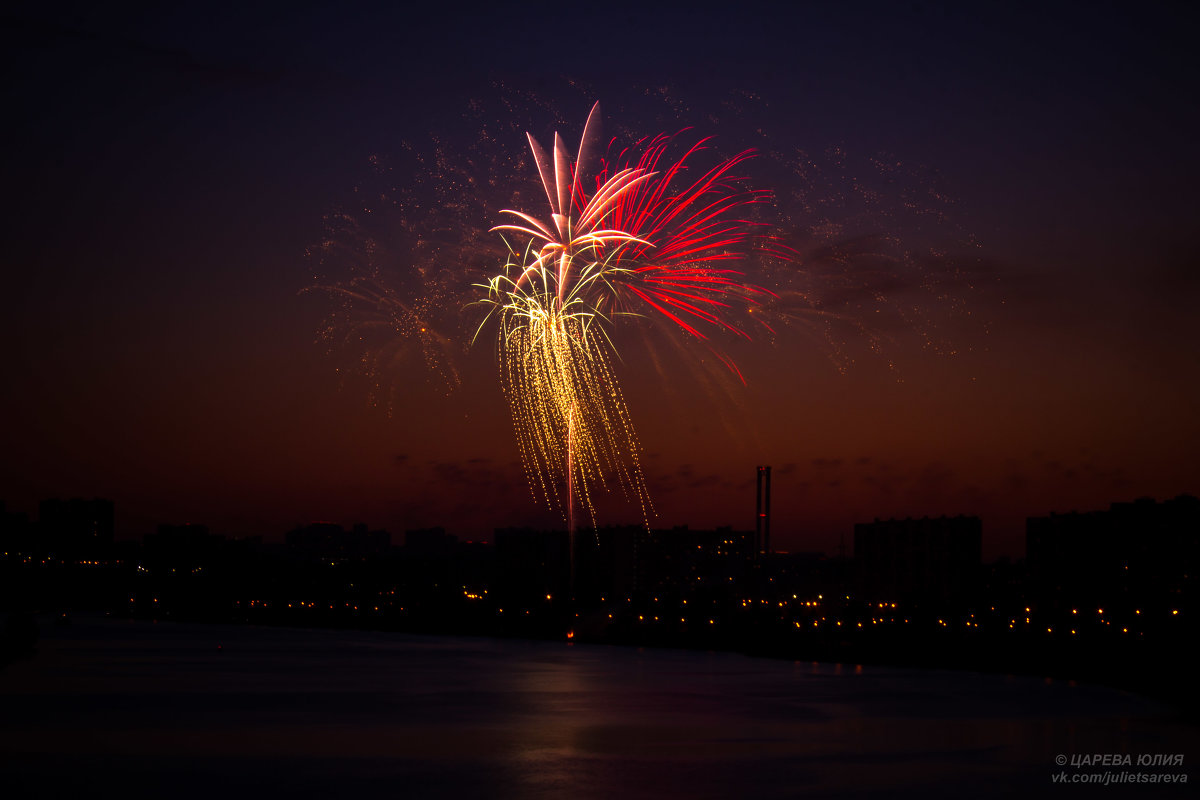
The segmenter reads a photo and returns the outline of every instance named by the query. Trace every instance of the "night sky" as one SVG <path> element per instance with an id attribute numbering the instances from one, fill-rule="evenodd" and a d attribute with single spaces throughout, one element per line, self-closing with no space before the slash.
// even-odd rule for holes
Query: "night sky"
<path id="1" fill-rule="evenodd" d="M 489 538 L 493 527 L 556 524 L 527 489 L 488 337 L 453 356 L 461 381 L 453 389 L 419 357 L 399 356 L 366 375 L 353 346 L 329 346 L 330 297 L 311 288 L 337 280 L 338 264 L 319 258 L 331 214 L 366 219 L 377 236 L 412 225 L 384 254 L 402 277 L 414 238 L 431 231 L 439 178 L 478 175 L 480 194 L 456 198 L 451 217 L 482 232 L 500 220 L 491 196 L 528 189 L 533 171 L 506 177 L 487 161 L 524 152 L 523 130 L 576 142 L 592 101 L 601 100 L 608 135 L 692 131 L 729 153 L 755 147 L 752 183 L 775 192 L 779 234 L 805 256 L 793 267 L 837 322 L 810 336 L 799 328 L 731 349 L 748 385 L 712 380 L 711 364 L 625 331 L 619 373 L 640 437 L 657 526 L 753 526 L 754 466 L 774 466 L 774 540 L 781 549 L 834 551 L 855 522 L 897 515 L 980 514 L 985 556 L 1022 554 L 1024 517 L 1200 491 L 1200 337 L 1197 330 L 1200 97 L 1191 31 L 1182 4 L 980 6 L 882 3 L 674 5 L 626 12 L 616 4 L 402 9 L 392 4 L 130 4 L 16 3 L 4 11 L 4 389 L 0 397 L 0 501 L 32 514 L 45 496 L 102 496 L 116 501 L 118 536 L 140 536 L 161 522 L 199 522 L 224 535 L 264 534 L 269 540 L 307 520 L 362 521 L 394 531 L 440 524 L 462 539 Z M 847 285 L 829 280 L 829 248 L 865 253 Z M 641 522 L 634 510 L 602 506 L 601 523 Z"/>

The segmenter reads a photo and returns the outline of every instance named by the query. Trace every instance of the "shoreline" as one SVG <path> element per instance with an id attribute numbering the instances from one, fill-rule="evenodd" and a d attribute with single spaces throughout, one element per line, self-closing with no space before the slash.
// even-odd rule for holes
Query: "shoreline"
<path id="1" fill-rule="evenodd" d="M 611 630 L 602 635 L 578 634 L 569 639 L 564 634 L 528 629 L 517 631 L 483 630 L 473 626 L 391 625 L 306 625 L 267 616 L 248 620 L 137 616 L 95 611 L 77 615 L 82 619 L 96 621 L 160 622 L 184 626 L 256 627 L 302 631 L 394 633 L 403 635 L 562 643 L 566 645 L 598 645 L 625 648 L 737 654 L 752 658 L 842 666 L 908 669 L 1014 677 L 1089 686 L 1124 692 L 1161 704 L 1172 712 L 1173 717 L 1190 725 L 1200 724 L 1200 694 L 1180 668 L 1174 675 L 1145 667 L 1150 663 L 1161 664 L 1166 655 L 1158 647 L 1157 652 L 1126 653 L 1123 657 L 1076 652 L 1002 652 L 993 646 L 957 647 L 927 641 L 904 657 L 877 644 L 842 641 L 809 648 L 781 636 L 701 637 L 683 635 L 659 638 L 624 636 Z M 72 625 L 71 617 L 41 611 L 34 616 L 38 626 Z M 0 659 L 0 671 L 10 664 L 36 655 L 36 642 L 31 649 Z"/>

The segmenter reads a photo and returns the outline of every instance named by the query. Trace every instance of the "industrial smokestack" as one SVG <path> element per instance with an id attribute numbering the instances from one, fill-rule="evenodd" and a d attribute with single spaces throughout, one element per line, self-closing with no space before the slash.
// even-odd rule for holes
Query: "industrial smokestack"
<path id="1" fill-rule="evenodd" d="M 756 525 L 755 548 L 758 554 L 770 554 L 770 500 L 771 466 L 757 466 L 756 514 Z"/>

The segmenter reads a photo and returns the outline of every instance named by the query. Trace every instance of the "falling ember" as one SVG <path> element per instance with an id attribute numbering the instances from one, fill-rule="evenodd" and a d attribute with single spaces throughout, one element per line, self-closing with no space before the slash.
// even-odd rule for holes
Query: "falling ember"
<path id="1" fill-rule="evenodd" d="M 749 333 L 757 344 L 822 352 L 840 373 L 867 359 L 881 359 L 902 381 L 903 363 L 892 351 L 917 335 L 922 347 L 944 354 L 969 352 L 976 346 L 958 334 L 986 336 L 987 319 L 970 311 L 966 296 L 996 277 L 973 253 L 979 243 L 953 222 L 952 202 L 925 167 L 885 155 L 864 159 L 836 148 L 816 154 L 743 125 L 759 116 L 742 98 L 705 98 L 706 123 L 718 131 L 727 121 L 718 105 L 735 116 L 733 139 L 758 148 L 722 159 L 710 144 L 681 134 L 646 137 L 622 128 L 618 137 L 598 136 L 599 112 L 591 114 L 579 152 L 568 152 L 561 137 L 543 150 L 520 139 L 534 114 L 544 115 L 553 100 L 496 85 L 497 93 L 473 100 L 451 131 L 430 131 L 421 142 L 402 142 L 399 152 L 371 156 L 371 168 L 326 217 L 322 238 L 307 249 L 311 282 L 301 293 L 322 295 L 328 307 L 316 340 L 338 363 L 337 370 L 364 388 L 371 405 L 406 416 L 418 391 L 451 394 L 477 377 L 466 347 L 479 319 L 467 322 L 463 310 L 498 271 L 513 284 L 540 258 L 550 272 L 553 296 L 584 279 L 584 267 L 597 266 L 604 275 L 581 292 L 604 336 L 645 356 L 662 381 L 662 393 L 705 397 L 720 414 L 709 421 L 737 437 L 744 433 L 738 386 L 746 380 L 730 356 L 730 339 Z M 771 174 L 778 196 L 753 189 L 750 169 Z M 507 217 L 503 238 L 488 230 L 499 209 L 519 209 Z M 635 237 L 621 242 L 599 234 L 607 229 Z M 613 366 L 618 353 L 611 343 L 601 342 Z M 622 332 L 618 317 L 640 317 Z M 555 486 L 557 503 L 565 497 L 563 481 Z M 686 105 L 665 96 L 676 114 Z M 590 220 L 582 212 L 590 205 L 599 212 Z"/>
<path id="2" fill-rule="evenodd" d="M 754 224 L 738 215 L 742 207 L 768 199 L 764 193 L 740 189 L 733 169 L 752 154 L 747 152 L 723 161 L 695 178 L 688 177 L 689 163 L 705 149 L 701 141 L 672 163 L 664 157 L 673 137 L 660 136 L 648 141 L 635 162 L 627 150 L 612 161 L 603 158 L 590 192 L 586 185 L 586 169 L 598 134 L 599 104 L 592 106 L 574 162 L 557 133 L 551 155 L 528 136 L 550 210 L 549 224 L 525 212 L 505 209 L 519 221 L 494 228 L 524 239 L 523 247 L 509 246 L 509 258 L 501 274 L 488 281 L 484 303 L 499 319 L 499 358 L 504 389 L 513 414 L 520 449 L 531 487 L 550 504 L 562 507 L 573 531 L 576 497 L 584 503 L 595 525 L 594 493 L 614 479 L 628 497 L 638 500 L 646 517 L 653 512 L 639 461 L 640 446 L 611 364 L 616 351 L 607 329 L 618 316 L 637 316 L 670 324 L 707 348 L 741 378 L 734 363 L 708 344 L 711 331 L 724 331 L 747 337 L 748 313 L 767 291 L 743 282 L 740 273 L 725 266 L 743 257 L 760 236 Z"/>

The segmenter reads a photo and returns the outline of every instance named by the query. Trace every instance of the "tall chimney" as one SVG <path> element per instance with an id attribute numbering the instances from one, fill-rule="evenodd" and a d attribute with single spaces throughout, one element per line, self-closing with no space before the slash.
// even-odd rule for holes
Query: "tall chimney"
<path id="1" fill-rule="evenodd" d="M 770 542 L 770 500 L 771 466 L 757 466 L 756 512 L 756 527 L 755 546 L 756 554 L 767 554 L 771 553 Z"/>

